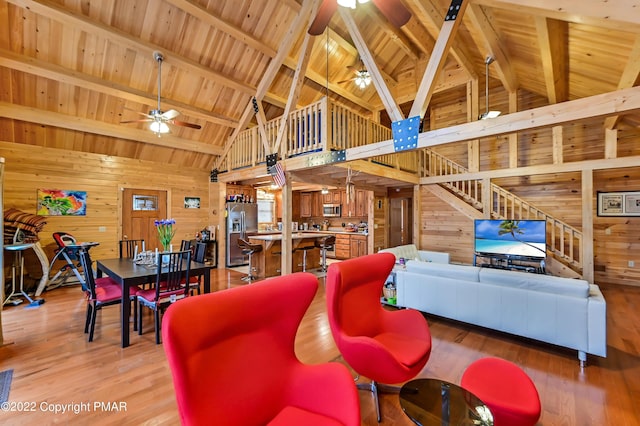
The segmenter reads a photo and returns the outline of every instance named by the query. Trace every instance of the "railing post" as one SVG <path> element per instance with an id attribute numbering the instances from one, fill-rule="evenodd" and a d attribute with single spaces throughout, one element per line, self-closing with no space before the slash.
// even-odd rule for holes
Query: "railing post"
<path id="1" fill-rule="evenodd" d="M 329 128 L 329 122 L 328 118 L 330 113 L 329 102 L 327 97 L 324 97 L 320 103 L 321 125 L 321 144 L 323 152 L 327 152 L 331 150 L 332 146 L 332 141 L 329 140 L 330 129 Z"/>

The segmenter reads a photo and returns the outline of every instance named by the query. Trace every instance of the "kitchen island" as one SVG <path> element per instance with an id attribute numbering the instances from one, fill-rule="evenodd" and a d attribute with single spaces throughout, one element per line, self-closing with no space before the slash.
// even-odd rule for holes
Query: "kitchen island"
<path id="1" fill-rule="evenodd" d="M 252 255 L 252 266 L 256 269 L 252 272 L 260 279 L 280 275 L 281 266 L 282 234 L 278 234 L 258 235 L 248 236 L 249 241 L 253 244 L 260 244 L 263 250 Z M 292 246 L 293 250 L 292 259 L 292 272 L 299 272 L 303 270 L 303 251 L 299 248 L 306 247 L 315 247 L 306 251 L 306 266 L 307 270 L 315 269 L 320 266 L 320 250 L 314 246 L 316 241 L 332 235 L 331 233 L 307 232 L 297 232 L 292 234 Z"/>

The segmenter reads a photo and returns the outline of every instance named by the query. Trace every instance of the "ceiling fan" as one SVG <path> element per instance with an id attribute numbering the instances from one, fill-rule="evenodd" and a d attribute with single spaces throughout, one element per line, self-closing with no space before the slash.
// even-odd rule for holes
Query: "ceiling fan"
<path id="1" fill-rule="evenodd" d="M 365 89 L 371 82 L 371 78 L 370 74 L 366 69 L 364 65 L 360 59 L 360 65 L 359 69 L 354 66 L 347 67 L 354 72 L 355 76 L 351 78 L 338 82 L 337 84 L 342 84 L 342 83 L 354 81 L 360 89 Z"/>
<path id="2" fill-rule="evenodd" d="M 315 17 L 308 30 L 309 35 L 319 35 L 323 33 L 329 22 L 337 9 L 338 5 L 348 7 L 355 9 L 356 5 L 356 0 L 323 0 Z M 399 28 L 408 22 L 411 16 L 410 11 L 402 4 L 401 0 L 372 0 L 381 13 L 388 19 L 391 24 Z M 358 0 L 358 3 L 365 3 L 370 0 Z"/>
<path id="3" fill-rule="evenodd" d="M 169 110 L 165 112 L 161 110 L 161 66 L 165 56 L 160 52 L 156 51 L 152 53 L 154 59 L 158 64 L 158 79 L 157 102 L 157 109 L 152 110 L 147 114 L 141 113 L 136 111 L 137 113 L 146 117 L 145 119 L 126 121 L 121 121 L 121 123 L 125 123 L 150 122 L 149 129 L 160 136 L 161 134 L 170 132 L 168 124 L 196 129 L 201 129 L 201 125 L 175 120 L 175 118 L 181 114 L 173 109 Z"/>

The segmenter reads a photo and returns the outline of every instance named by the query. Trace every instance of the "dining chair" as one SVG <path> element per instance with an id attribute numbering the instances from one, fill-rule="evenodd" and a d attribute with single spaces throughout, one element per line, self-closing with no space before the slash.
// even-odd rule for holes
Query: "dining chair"
<path id="1" fill-rule="evenodd" d="M 144 251 L 145 239 L 131 240 L 119 240 L 119 257 L 122 258 L 134 259 L 135 255 L 140 252 Z M 136 252 L 136 246 L 137 248 L 137 253 Z"/>
<path id="2" fill-rule="evenodd" d="M 195 249 L 191 251 L 194 253 L 193 257 L 193 261 L 200 263 L 204 263 L 205 261 L 207 247 L 206 243 L 200 242 L 195 242 Z M 191 276 L 189 279 L 189 284 L 191 293 L 193 296 L 194 290 L 199 296 L 201 293 L 201 287 L 203 276 L 204 275 L 200 274 L 196 276 Z"/>
<path id="3" fill-rule="evenodd" d="M 190 285 L 184 284 L 189 282 L 189 278 L 191 258 L 191 250 L 182 251 L 167 253 L 159 253 L 156 261 L 157 265 L 155 287 L 150 289 L 140 289 L 136 293 L 138 316 L 137 315 L 138 322 L 137 326 L 139 335 L 142 335 L 142 307 L 146 307 L 152 310 L 154 314 L 155 334 L 156 343 L 160 344 L 160 316 L 162 311 L 168 306 L 178 300 L 189 296 Z"/>
<path id="4" fill-rule="evenodd" d="M 229 426 L 252 425 L 328 425 L 357 426 L 361 424 L 359 399 L 355 384 L 347 368 L 338 362 L 329 362 L 310 364 L 303 363 L 297 358 L 294 342 L 301 322 L 318 289 L 318 279 L 312 274 L 302 272 L 275 277 L 252 284 L 182 300 L 168 308 L 163 318 L 162 336 L 164 349 L 172 375 L 178 411 L 182 425 L 188 426 L 222 424 Z"/>
<path id="5" fill-rule="evenodd" d="M 94 334 L 97 312 L 105 306 L 120 304 L 122 299 L 122 288 L 120 284 L 108 277 L 95 278 L 93 273 L 91 256 L 87 250 L 80 250 L 78 254 L 82 268 L 84 272 L 86 287 L 85 293 L 87 301 L 87 312 L 84 332 L 89 334 L 88 341 L 92 343 Z M 133 301 L 139 288 L 136 286 L 131 286 L 129 292 L 129 300 Z M 137 319 L 137 309 L 134 305 L 134 327 Z"/>

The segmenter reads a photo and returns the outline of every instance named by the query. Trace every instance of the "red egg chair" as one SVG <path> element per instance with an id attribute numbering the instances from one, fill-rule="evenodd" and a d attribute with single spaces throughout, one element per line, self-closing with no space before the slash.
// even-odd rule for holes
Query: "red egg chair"
<path id="1" fill-rule="evenodd" d="M 431 337 L 428 325 L 423 315 L 416 310 L 387 310 L 381 306 L 382 287 L 390 274 L 395 262 L 395 256 L 390 253 L 376 253 L 329 265 L 326 283 L 327 309 L 331 330 L 337 346 L 346 362 L 360 375 L 371 379 L 371 383 L 359 384 L 357 388 L 369 390 L 373 393 L 379 423 L 381 419 L 378 397 L 378 383 L 395 384 L 414 378 L 422 369 L 430 356 L 431 348 Z"/>
<path id="2" fill-rule="evenodd" d="M 180 300 L 168 308 L 163 319 L 162 330 L 163 343 L 172 375 L 180 417 L 183 425 L 204 425 L 219 424 L 230 425 L 360 425 L 359 400 L 356 387 L 345 365 L 334 363 L 308 365 L 300 362 L 294 353 L 294 339 L 300 323 L 317 290 L 317 278 L 309 273 L 297 273 L 260 281 L 253 284 Z"/>

